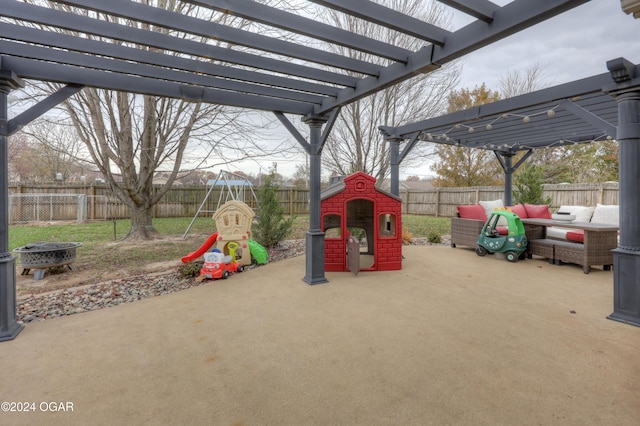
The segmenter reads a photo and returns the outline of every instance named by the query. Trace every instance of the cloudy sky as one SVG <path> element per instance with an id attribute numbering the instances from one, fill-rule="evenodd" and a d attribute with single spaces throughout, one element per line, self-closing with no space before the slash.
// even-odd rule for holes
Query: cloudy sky
<path id="1" fill-rule="evenodd" d="M 640 20 L 622 12 L 619 0 L 592 0 L 587 3 L 468 55 L 462 60 L 464 64 L 461 86 L 470 89 L 485 82 L 490 89 L 494 90 L 498 88 L 497 82 L 506 70 L 524 70 L 537 63 L 540 67 L 545 86 L 552 86 L 607 72 L 606 61 L 620 57 L 624 57 L 636 64 L 640 63 Z M 501 6 L 511 1 L 493 1 Z"/>

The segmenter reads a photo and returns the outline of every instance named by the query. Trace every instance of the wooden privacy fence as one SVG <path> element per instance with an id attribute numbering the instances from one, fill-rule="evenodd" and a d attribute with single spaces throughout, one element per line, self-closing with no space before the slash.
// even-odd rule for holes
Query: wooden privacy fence
<path id="1" fill-rule="evenodd" d="M 9 186 L 9 213 L 10 223 L 17 223 L 59 220 L 104 220 L 129 218 L 129 208 L 111 195 L 107 185 L 71 185 Z M 448 217 L 454 216 L 458 205 L 475 204 L 479 201 L 504 199 L 504 188 L 500 186 L 449 188 L 436 188 L 421 190 L 401 191 L 403 214 Z M 200 216 L 210 216 L 225 199 L 225 193 L 214 189 L 204 203 L 209 188 L 202 186 L 178 186 L 169 190 L 153 210 L 153 217 L 194 217 L 200 208 L 203 212 Z M 607 182 L 596 184 L 567 184 L 545 185 L 543 196 L 552 198 L 551 208 L 556 209 L 562 205 L 579 205 L 594 206 L 598 204 L 618 204 L 618 182 Z M 279 188 L 276 193 L 287 215 L 303 215 L 309 213 L 309 193 L 308 189 L 288 188 Z M 251 191 L 244 191 L 242 200 L 253 208 L 257 207 Z"/>
<path id="2" fill-rule="evenodd" d="M 436 188 L 425 190 L 400 191 L 403 202 L 403 214 L 438 216 L 450 217 L 457 214 L 457 205 L 476 204 L 480 201 L 487 201 L 499 199 L 504 200 L 504 186 L 485 186 L 479 187 Z M 552 211 L 563 205 L 573 205 L 594 206 L 598 204 L 618 204 L 618 182 L 604 182 L 606 183 L 580 184 L 544 184 L 543 198 L 550 197 Z"/>

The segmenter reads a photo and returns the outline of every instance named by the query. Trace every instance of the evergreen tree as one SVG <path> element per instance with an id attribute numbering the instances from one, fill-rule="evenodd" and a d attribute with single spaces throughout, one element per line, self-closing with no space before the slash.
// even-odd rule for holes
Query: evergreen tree
<path id="1" fill-rule="evenodd" d="M 513 190 L 514 199 L 516 203 L 543 204 L 550 205 L 552 201 L 550 197 L 543 197 L 543 170 L 541 167 L 534 164 L 529 164 L 522 167 L 521 171 L 516 176 L 516 184 Z"/>
<path id="2" fill-rule="evenodd" d="M 257 193 L 258 204 L 259 204 L 257 212 L 258 222 L 253 228 L 254 236 L 255 240 L 266 247 L 273 247 L 286 238 L 290 233 L 293 226 L 294 218 L 285 218 L 284 209 L 280 204 L 279 200 L 276 193 L 276 187 L 273 182 L 272 176 L 269 176 L 264 184 Z"/>

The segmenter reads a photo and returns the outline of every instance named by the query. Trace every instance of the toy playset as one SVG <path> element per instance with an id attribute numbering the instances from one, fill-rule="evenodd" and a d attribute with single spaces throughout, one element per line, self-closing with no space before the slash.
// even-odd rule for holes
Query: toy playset
<path id="1" fill-rule="evenodd" d="M 189 263 L 203 255 L 205 256 L 205 264 L 201 271 L 201 275 L 208 279 L 225 278 L 232 272 L 241 272 L 245 265 L 250 265 L 253 257 L 258 264 L 265 264 L 268 260 L 268 252 L 262 245 L 251 239 L 251 227 L 255 214 L 251 208 L 243 202 L 233 200 L 225 203 L 214 213 L 213 218 L 215 222 L 217 231 L 209 236 L 201 247 L 185 256 L 181 259 L 183 263 Z M 206 253 L 212 248 L 212 252 Z"/>

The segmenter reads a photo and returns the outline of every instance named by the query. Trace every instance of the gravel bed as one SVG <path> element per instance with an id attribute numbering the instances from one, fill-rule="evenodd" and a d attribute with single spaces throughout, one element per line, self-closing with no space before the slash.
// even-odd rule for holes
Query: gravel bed
<path id="1" fill-rule="evenodd" d="M 123 303 L 129 303 L 152 297 L 175 292 L 205 284 L 210 281 L 197 281 L 193 278 L 184 278 L 176 271 L 172 271 L 165 274 L 146 275 L 112 280 L 94 285 L 65 289 L 42 294 L 36 294 L 20 298 L 17 302 L 16 318 L 18 323 L 23 324 L 116 306 Z M 303 255 L 305 250 L 305 240 L 288 240 L 269 250 L 269 263 Z M 414 238 L 410 245 L 422 245 L 429 244 L 427 239 Z M 446 236 L 440 244 L 449 244 L 449 240 Z M 260 267 L 253 265 L 249 268 Z"/>

